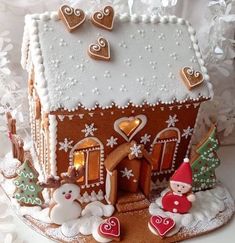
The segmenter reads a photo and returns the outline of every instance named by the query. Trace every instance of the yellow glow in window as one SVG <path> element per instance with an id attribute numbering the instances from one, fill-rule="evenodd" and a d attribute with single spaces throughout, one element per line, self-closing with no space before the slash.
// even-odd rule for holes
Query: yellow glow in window
<path id="1" fill-rule="evenodd" d="M 74 154 L 74 165 L 77 170 L 79 167 L 86 165 L 85 164 L 85 156 L 84 152 L 80 151 L 76 151 Z"/>

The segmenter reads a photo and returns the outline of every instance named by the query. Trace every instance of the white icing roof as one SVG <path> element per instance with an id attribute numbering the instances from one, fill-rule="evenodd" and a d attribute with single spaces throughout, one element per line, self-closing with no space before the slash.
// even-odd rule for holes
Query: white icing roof
<path id="1" fill-rule="evenodd" d="M 114 29 L 110 32 L 96 27 L 87 20 L 79 29 L 72 33 L 68 32 L 63 22 L 59 20 L 56 13 L 44 13 L 46 14 L 26 16 L 26 23 L 22 51 L 22 66 L 30 71 L 33 64 L 35 71 L 37 89 L 44 111 L 48 112 L 63 108 L 69 110 L 74 110 L 80 105 L 91 109 L 97 104 L 103 107 L 111 106 L 112 102 L 119 106 L 124 106 L 131 102 L 135 105 L 141 105 L 144 101 L 151 104 L 159 102 L 169 103 L 175 100 L 182 102 L 188 99 L 208 98 L 213 94 L 208 74 L 200 53 L 195 36 L 195 32 L 188 22 L 173 16 L 160 18 L 156 17 L 139 16 L 118 15 L 115 20 Z M 107 62 L 94 60 L 89 57 L 87 50 L 91 43 L 95 43 L 100 35 L 109 41 L 111 49 L 111 61 Z M 180 69 L 186 65 L 202 72 L 206 81 L 201 85 L 189 91 L 181 79 L 179 73 Z"/>

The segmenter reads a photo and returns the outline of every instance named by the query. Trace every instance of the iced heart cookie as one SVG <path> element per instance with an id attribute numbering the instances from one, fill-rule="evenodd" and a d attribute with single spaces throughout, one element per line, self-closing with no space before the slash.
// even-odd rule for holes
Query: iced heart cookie
<path id="1" fill-rule="evenodd" d="M 118 241 L 120 240 L 120 223 L 118 218 L 114 217 L 110 217 L 104 222 L 99 225 L 99 229 L 98 230 L 100 235 L 106 238 L 107 238 Z"/>
<path id="2" fill-rule="evenodd" d="M 109 61 L 111 57 L 110 56 L 110 47 L 109 43 L 105 38 L 101 37 L 97 40 L 97 44 L 92 44 L 89 46 L 88 53 L 90 57 L 94 59 L 99 60 Z"/>
<path id="3" fill-rule="evenodd" d="M 110 6 L 106 6 L 107 7 L 103 7 L 105 8 L 101 10 L 96 12 L 93 14 L 91 19 L 93 24 L 97 26 L 98 27 L 111 31 L 113 29 L 114 17 L 114 9 Z"/>
<path id="4" fill-rule="evenodd" d="M 70 32 L 74 31 L 77 28 L 82 24 L 84 23 L 86 17 L 84 11 L 80 9 L 75 9 L 67 5 L 63 5 L 60 7 L 59 14 L 60 17 L 67 27 L 69 31 Z"/>
<path id="5" fill-rule="evenodd" d="M 159 215 L 155 215 L 150 218 L 150 221 L 148 225 L 151 232 L 158 235 L 163 238 L 169 231 L 175 227 L 175 221 L 171 218 L 166 217 L 162 217 Z"/>
<path id="6" fill-rule="evenodd" d="M 188 88 L 190 90 L 197 86 L 201 84 L 204 80 L 202 73 L 198 71 L 196 71 L 191 67 L 185 67 L 181 69 L 180 73 L 182 78 L 184 82 Z"/>

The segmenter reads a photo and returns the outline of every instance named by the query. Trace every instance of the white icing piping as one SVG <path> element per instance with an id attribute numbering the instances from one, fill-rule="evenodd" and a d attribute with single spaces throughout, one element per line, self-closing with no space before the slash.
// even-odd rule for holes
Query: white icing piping
<path id="1" fill-rule="evenodd" d="M 87 158 L 87 160 L 85 164 L 86 164 L 86 172 L 85 184 L 80 186 L 82 189 L 87 188 L 99 186 L 103 184 L 104 184 L 104 171 L 103 173 L 104 167 L 104 147 L 100 140 L 98 138 L 94 137 L 88 137 L 78 142 L 71 150 L 69 156 L 69 163 L 72 167 L 73 165 L 73 154 L 76 149 L 77 146 L 83 141 L 90 138 L 91 139 L 95 140 L 101 146 L 97 149 L 98 148 L 87 149 L 81 150 L 83 151 L 87 151 L 89 154 L 89 151 L 99 150 L 100 152 L 100 181 L 95 183 L 88 183 L 88 166 L 89 168 L 88 159 L 89 155 L 85 157 Z"/>
<path id="2" fill-rule="evenodd" d="M 89 195 L 87 191 L 84 192 L 81 198 L 79 198 L 79 201 L 82 203 L 88 203 L 94 201 L 102 201 L 104 198 L 104 194 L 102 190 L 100 189 L 97 194 L 95 191 L 92 191 L 90 195 Z"/>
<path id="3" fill-rule="evenodd" d="M 50 152 L 50 156 L 49 154 L 50 160 L 50 171 L 52 175 L 56 176 L 57 174 L 57 167 L 56 165 L 57 163 L 56 156 L 57 158 L 56 154 L 57 136 L 57 123 L 56 116 L 54 115 L 49 115 L 49 134 Z"/>
<path id="4" fill-rule="evenodd" d="M 201 106 L 200 105 L 197 115 L 193 129 L 193 131 L 190 141 L 188 145 L 187 151 L 184 157 L 187 158 L 191 157 L 190 156 L 190 152 L 192 145 L 193 141 L 193 137 L 195 133 L 196 127 L 198 126 L 200 115 L 201 110 Z M 194 108 L 198 107 L 194 105 Z"/>
<path id="5" fill-rule="evenodd" d="M 159 172 L 152 172 L 153 177 L 154 176 L 163 174 L 167 174 L 172 172 L 175 171 L 175 165 L 178 149 L 179 145 L 181 141 L 180 130 L 177 128 L 173 127 L 169 127 L 169 128 L 164 129 L 158 133 L 150 147 L 150 153 L 154 152 L 153 151 L 154 145 L 156 145 L 158 143 L 164 144 L 164 150 L 167 142 L 175 141 L 176 143 L 174 153 L 172 160 L 172 165 L 171 169 L 167 170 L 161 170 L 161 167 Z M 173 130 L 177 131 L 178 135 L 178 138 L 174 139 L 160 139 L 160 141 L 158 141 L 158 139 L 162 132 L 166 131 L 168 130 Z M 162 168 L 162 163 L 163 157 L 161 159 L 161 166 Z M 164 156 L 164 152 L 162 153 Z"/>
<path id="6" fill-rule="evenodd" d="M 30 34 L 31 36 L 30 41 L 32 56 L 32 60 L 35 67 L 35 77 L 37 77 L 37 86 L 39 87 L 38 92 L 42 100 L 42 105 L 43 111 L 47 112 L 54 111 L 58 109 L 64 107 L 51 107 L 48 95 L 47 84 L 45 79 L 44 72 L 43 60 L 39 41 L 37 20 L 47 21 L 52 20 L 57 21 L 59 17 L 57 12 L 46 12 L 42 14 L 35 14 L 26 16 L 25 21 L 26 24 L 30 30 Z M 159 24 L 157 23 L 168 24 L 166 23 L 175 24 L 186 25 L 188 29 L 195 53 L 203 75 L 205 81 L 209 90 L 209 97 L 202 96 L 196 99 L 190 98 L 192 99 L 187 98 L 182 101 L 177 101 L 176 99 L 172 99 L 172 101 L 166 102 L 156 102 L 156 104 L 171 104 L 175 102 L 183 103 L 189 100 L 193 101 L 197 101 L 201 98 L 206 99 L 213 97 L 212 85 L 209 81 L 210 78 L 207 71 L 204 60 L 202 58 L 196 37 L 196 32 L 192 27 L 189 22 L 181 18 L 174 16 L 166 16 L 160 17 L 156 16 L 138 15 L 134 14 L 130 16 L 130 15 L 125 13 L 123 14 L 117 14 L 116 19 L 122 22 L 126 22 L 130 21 L 136 23 L 141 22 L 146 23 Z M 28 41 L 27 35 L 28 31 L 25 30 L 23 41 L 22 50 L 22 65 L 24 69 L 25 67 L 26 60 L 29 47 L 27 43 Z M 77 109 L 83 105 L 79 104 L 73 109 L 65 109 L 69 111 L 73 111 Z M 95 103 L 94 107 L 88 108 L 86 109 L 91 110 L 100 105 Z M 110 108 L 109 104 L 108 106 L 102 106 L 102 108 L 106 109 Z M 155 105 L 155 103 L 151 104 L 152 103 L 143 102 L 149 105 Z M 123 108 L 127 108 L 127 104 L 120 107 Z M 128 104 L 132 102 L 129 100 Z M 141 106 L 141 104 L 136 106 Z"/>

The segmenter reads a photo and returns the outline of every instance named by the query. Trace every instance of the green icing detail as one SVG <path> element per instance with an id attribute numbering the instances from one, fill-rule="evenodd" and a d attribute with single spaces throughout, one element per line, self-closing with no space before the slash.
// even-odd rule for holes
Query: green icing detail
<path id="1" fill-rule="evenodd" d="M 210 131 L 209 135 L 202 144 L 198 147 L 196 151 L 198 155 L 198 157 L 194 160 L 192 164 L 193 180 L 193 190 L 195 191 L 209 189 L 214 187 L 216 183 L 216 179 L 215 170 L 220 164 L 220 160 L 217 155 L 216 151 L 218 150 L 219 146 L 219 142 L 216 136 L 216 126 L 213 126 Z"/>
<path id="2" fill-rule="evenodd" d="M 27 159 L 19 168 L 17 172 L 18 176 L 17 177 L 14 181 L 15 187 L 16 185 L 16 190 L 14 194 L 14 196 L 19 203 L 23 203 L 30 206 L 33 205 L 37 205 L 41 206 L 43 202 L 41 197 L 41 193 L 43 189 L 38 185 L 37 186 L 38 178 L 38 173 L 32 166 L 31 164 Z"/>

